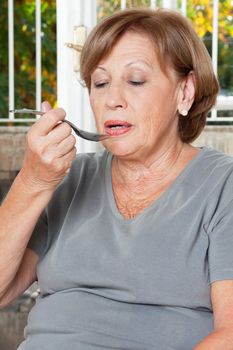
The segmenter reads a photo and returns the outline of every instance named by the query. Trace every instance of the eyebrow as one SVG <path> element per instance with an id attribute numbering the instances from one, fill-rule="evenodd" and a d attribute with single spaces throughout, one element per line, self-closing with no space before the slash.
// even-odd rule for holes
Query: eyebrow
<path id="1" fill-rule="evenodd" d="M 128 67 L 134 64 L 141 63 L 142 63 L 147 66 L 151 69 L 153 69 L 152 65 L 147 62 L 146 61 L 141 59 L 136 59 L 138 60 L 135 60 L 126 64 L 125 67 Z M 101 66 L 96 66 L 96 69 L 100 69 L 104 71 L 106 71 L 108 70 Z"/>
<path id="2" fill-rule="evenodd" d="M 125 65 L 127 67 L 133 65 L 133 64 L 142 63 L 147 66 L 151 69 L 153 68 L 151 64 L 150 64 L 144 60 L 140 59 L 137 59 L 137 60 L 130 62 Z"/>

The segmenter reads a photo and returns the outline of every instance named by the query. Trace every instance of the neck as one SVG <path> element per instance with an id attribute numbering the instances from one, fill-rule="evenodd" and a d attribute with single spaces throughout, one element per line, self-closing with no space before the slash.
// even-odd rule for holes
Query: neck
<path id="1" fill-rule="evenodd" d="M 149 160 L 139 159 L 138 160 L 132 159 L 127 159 L 116 157 L 113 158 L 113 171 L 114 173 L 122 183 L 131 185 L 141 181 L 145 181 L 145 179 L 153 179 L 153 182 L 160 182 L 166 180 L 171 177 L 176 173 L 177 167 L 180 163 L 180 159 L 182 155 L 185 148 L 185 143 L 184 145 L 181 141 L 176 144 L 169 147 L 153 157 Z"/>

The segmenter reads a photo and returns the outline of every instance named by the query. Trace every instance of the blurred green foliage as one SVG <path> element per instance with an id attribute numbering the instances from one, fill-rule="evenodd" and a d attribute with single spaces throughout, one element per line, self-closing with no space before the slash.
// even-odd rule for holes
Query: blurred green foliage
<path id="1" fill-rule="evenodd" d="M 233 1 L 229 0 L 219 0 L 219 8 L 218 31 L 218 76 L 223 95 L 233 95 Z M 213 30 L 212 26 L 213 10 L 213 0 L 188 0 L 187 16 L 191 19 L 197 32 L 204 42 L 210 54 L 212 49 L 212 34 Z"/>
<path id="2" fill-rule="evenodd" d="M 15 106 L 33 108 L 35 107 L 35 0 L 14 0 L 14 6 L 15 52 L 14 51 L 15 65 Z M 42 85 L 43 99 L 49 100 L 53 105 L 56 104 L 56 0 L 41 0 L 42 34 Z M 219 60 L 218 75 L 223 94 L 233 94 L 233 1 L 229 0 L 219 0 Z M 0 0 L 0 112 L 7 115 L 8 107 L 8 0 Z M 213 0 L 187 0 L 187 15 L 191 20 L 197 32 L 204 42 L 210 54 L 212 47 L 212 32 Z M 121 8 L 121 4 L 120 0 L 97 0 L 97 5 L 98 21 Z M 150 6 L 150 0 L 127 0 L 127 7 L 140 6 Z M 161 6 L 163 1 L 158 0 L 156 5 Z M 178 6 L 181 6 L 181 0 L 178 0 Z"/>
<path id="3" fill-rule="evenodd" d="M 35 93 L 36 88 L 35 79 L 35 59 L 36 55 L 35 48 L 35 0 L 14 0 L 14 49 L 15 71 L 15 104 L 16 108 L 24 107 L 35 108 Z M 42 85 L 43 99 L 48 99 L 53 105 L 56 100 L 56 0 L 41 0 L 42 36 Z M 8 0 L 1 0 L 0 3 L 0 112 L 7 117 L 8 105 Z"/>

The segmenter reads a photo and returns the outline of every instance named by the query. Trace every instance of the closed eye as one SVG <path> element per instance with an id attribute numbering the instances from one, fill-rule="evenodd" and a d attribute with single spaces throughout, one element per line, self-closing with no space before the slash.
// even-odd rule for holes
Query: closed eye
<path id="1" fill-rule="evenodd" d="M 95 88 L 101 88 L 105 87 L 108 83 L 109 82 L 101 82 L 99 83 L 94 83 Z"/>
<path id="2" fill-rule="evenodd" d="M 129 81 L 129 84 L 136 86 L 139 86 L 144 84 L 146 82 L 144 81 Z"/>

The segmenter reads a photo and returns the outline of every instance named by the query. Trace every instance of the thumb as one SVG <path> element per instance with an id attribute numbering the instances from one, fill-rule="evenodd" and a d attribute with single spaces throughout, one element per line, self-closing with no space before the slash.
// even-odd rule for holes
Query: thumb
<path id="1" fill-rule="evenodd" d="M 41 109 L 42 107 L 42 112 L 46 113 L 48 111 L 52 109 L 52 108 L 49 102 L 48 101 L 44 101 L 43 103 L 42 101 Z"/>

